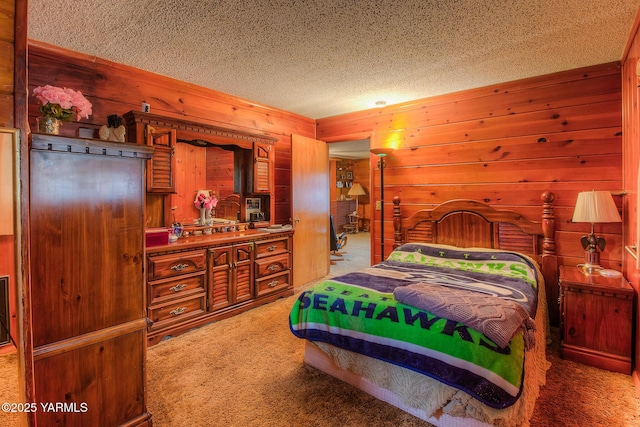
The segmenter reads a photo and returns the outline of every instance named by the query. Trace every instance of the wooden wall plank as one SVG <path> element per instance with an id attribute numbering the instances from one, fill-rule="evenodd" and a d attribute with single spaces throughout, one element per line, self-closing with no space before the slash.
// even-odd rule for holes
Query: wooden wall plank
<path id="1" fill-rule="evenodd" d="M 619 62 L 600 65 L 512 82 L 390 106 L 316 120 L 318 139 L 332 139 L 340 135 L 373 132 L 372 146 L 394 146 L 397 150 L 386 159 L 385 180 L 385 243 L 391 239 L 392 197 L 401 196 L 403 216 L 456 197 L 484 200 L 493 205 L 525 212 L 531 219 L 540 220 L 542 204 L 540 196 L 545 190 L 556 193 L 558 235 L 567 241 L 557 249 L 561 259 L 573 261 L 580 256 L 579 237 L 589 229 L 588 225 L 570 223 L 577 192 L 593 189 L 622 191 L 622 137 L 621 70 Z M 622 226 L 606 225 L 606 239 L 616 243 L 609 245 L 602 256 L 604 265 L 620 265 Z M 370 160 L 372 175 L 372 199 L 379 199 L 379 173 L 374 156 Z M 374 241 L 379 242 L 380 236 L 375 235 L 381 215 L 376 210 L 374 214 Z M 374 260 L 380 260 L 379 245 L 373 245 Z M 620 209 L 623 202 L 618 198 Z"/>
<path id="2" fill-rule="evenodd" d="M 633 30 L 629 38 L 628 49 L 623 59 L 622 84 L 623 126 L 623 186 L 627 193 L 624 199 L 623 219 L 624 223 L 624 240 L 623 245 L 629 248 L 629 252 L 623 251 L 623 271 L 630 284 L 634 287 L 637 296 L 640 292 L 640 262 L 630 254 L 635 253 L 637 258 L 640 253 L 638 247 L 640 243 L 640 199 L 639 195 L 640 153 L 640 93 L 639 89 L 640 81 L 636 71 L 638 62 L 640 58 L 640 34 L 637 30 L 640 26 L 640 11 L 636 17 Z M 640 395 L 640 317 L 636 313 L 634 325 L 635 334 L 634 357 L 634 378 L 637 390 Z"/>
<path id="3" fill-rule="evenodd" d="M 61 134 L 74 136 L 79 126 L 99 127 L 107 122 L 107 116 L 111 114 L 123 115 L 127 111 L 140 109 L 143 101 L 150 103 L 152 113 L 261 134 L 278 138 L 275 148 L 276 166 L 274 172 L 275 184 L 275 223 L 289 223 L 291 215 L 290 176 L 291 158 L 290 154 L 291 134 L 295 133 L 307 137 L 315 137 L 315 121 L 309 118 L 180 81 L 39 42 L 29 41 L 29 94 L 35 87 L 48 84 L 69 87 L 82 92 L 93 105 L 93 116 L 81 122 L 64 123 Z M 35 100 L 32 94 L 29 99 L 29 123 L 35 127 L 35 118 L 40 114 Z M 161 204 L 151 196 L 147 209 L 158 209 Z M 185 207 L 179 216 L 187 216 L 191 213 Z M 185 200 L 192 196 L 182 195 Z"/>

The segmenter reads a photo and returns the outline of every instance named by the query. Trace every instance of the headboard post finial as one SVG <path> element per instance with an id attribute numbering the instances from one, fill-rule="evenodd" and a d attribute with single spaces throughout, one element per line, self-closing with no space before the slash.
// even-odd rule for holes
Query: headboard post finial
<path id="1" fill-rule="evenodd" d="M 555 247 L 555 217 L 553 203 L 555 196 L 553 192 L 544 192 L 541 197 L 543 204 L 542 224 L 543 238 L 543 254 L 555 255 L 556 248 Z"/>
<path id="2" fill-rule="evenodd" d="M 399 247 L 402 243 L 401 223 L 400 208 L 400 196 L 394 196 L 393 201 L 393 216 L 394 238 L 393 249 Z"/>

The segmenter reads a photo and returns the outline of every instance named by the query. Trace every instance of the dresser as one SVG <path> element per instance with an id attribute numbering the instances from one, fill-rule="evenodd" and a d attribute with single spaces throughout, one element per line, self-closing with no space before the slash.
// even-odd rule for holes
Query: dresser
<path id="1" fill-rule="evenodd" d="M 147 263 L 148 267 L 147 284 L 149 322 L 147 340 L 148 345 L 153 345 L 164 339 L 176 336 L 196 327 L 237 314 L 252 308 L 293 294 L 292 275 L 292 240 L 293 231 L 271 232 L 250 229 L 241 231 L 219 232 L 208 235 L 192 236 L 164 245 L 147 248 Z"/>
<path id="2" fill-rule="evenodd" d="M 29 415 L 33 426 L 150 426 L 152 421 L 146 406 L 146 302 L 144 282 L 144 231 L 145 165 L 152 152 L 150 147 L 92 140 L 33 134 L 30 147 L 29 222 L 30 284 L 26 303 L 29 326 L 25 333 L 33 346 L 31 352 L 26 352 L 26 402 L 38 402 L 39 410 Z M 57 405 L 58 410 L 43 411 L 39 403 Z"/>
<path id="3" fill-rule="evenodd" d="M 561 345 L 561 357 L 612 371 L 631 374 L 633 308 L 634 291 L 624 277 L 607 277 L 599 275 L 587 275 L 575 266 L 560 266 L 560 283 L 561 327 L 562 338 Z"/>

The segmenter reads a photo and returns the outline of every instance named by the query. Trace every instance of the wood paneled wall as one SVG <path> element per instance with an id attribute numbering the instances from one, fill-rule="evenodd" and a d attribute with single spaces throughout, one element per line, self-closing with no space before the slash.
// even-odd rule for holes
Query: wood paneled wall
<path id="1" fill-rule="evenodd" d="M 639 207 L 640 197 L 639 193 L 640 167 L 640 108 L 638 104 L 640 100 L 640 78 L 637 74 L 637 67 L 640 60 L 640 34 L 638 30 L 640 23 L 640 14 L 636 19 L 633 31 L 630 35 L 628 49 L 623 60 L 622 85 L 623 115 L 623 178 L 624 188 L 627 194 L 624 198 L 624 240 L 623 244 L 630 250 L 624 253 L 624 272 L 625 276 L 636 291 L 636 294 L 640 293 L 640 262 L 636 259 L 640 253 L 638 246 L 640 242 L 640 212 Z M 636 306 L 635 330 L 634 379 L 640 397 L 640 316 Z"/>
<path id="2" fill-rule="evenodd" d="M 82 92 L 93 105 L 93 115 L 80 123 L 64 123 L 60 134 L 74 136 L 79 127 L 99 127 L 107 123 L 107 116 L 113 114 L 123 115 L 127 111 L 140 109 L 143 101 L 151 104 L 151 113 L 267 135 L 278 138 L 275 148 L 275 223 L 289 223 L 291 215 L 291 133 L 313 138 L 315 134 L 315 122 L 311 119 L 281 110 L 261 105 L 236 97 L 130 67 L 38 42 L 29 41 L 29 94 L 35 87 L 48 84 L 69 87 Z M 29 96 L 29 123 L 33 128 L 39 112 L 35 97 Z"/>
<path id="3" fill-rule="evenodd" d="M 372 133 L 372 147 L 393 146 L 397 150 L 386 158 L 385 179 L 385 256 L 393 248 L 392 198 L 400 196 L 403 216 L 450 199 L 467 198 L 482 200 L 498 208 L 517 209 L 533 220 L 540 220 L 542 209 L 540 195 L 549 190 L 555 192 L 557 250 L 562 264 L 578 264 L 584 260 L 580 237 L 591 229 L 588 225 L 570 222 L 578 192 L 592 189 L 618 191 L 622 189 L 622 142 L 621 67 L 616 62 L 512 82 L 317 120 L 317 139 L 338 140 L 341 135 Z M 597 225 L 597 233 L 606 238 L 607 246 L 602 256 L 602 265 L 620 270 L 622 258 L 622 224 Z M 372 156 L 370 163 L 373 176 L 372 204 L 380 198 L 378 159 Z M 374 211 L 374 261 L 380 261 L 379 211 Z M 616 202 L 622 205 L 621 196 L 615 196 Z"/>
<path id="4" fill-rule="evenodd" d="M 0 127 L 11 128 L 19 128 L 24 135 L 25 113 L 22 109 L 24 105 L 25 92 L 23 88 L 25 84 L 26 70 L 24 49 L 26 41 L 26 2 L 14 0 L 0 0 Z M 18 330 L 18 307 L 22 289 L 16 282 L 15 267 L 15 236 L 0 236 L 0 253 L 6 254 L 0 262 L 0 276 L 9 276 L 11 335 L 14 340 L 19 341 Z M 19 142 L 21 146 L 21 153 L 26 145 L 22 137 Z M 4 351 L 9 351 L 10 345 L 0 349 L 0 353 Z M 26 164 L 26 160 L 21 160 L 21 169 Z"/>

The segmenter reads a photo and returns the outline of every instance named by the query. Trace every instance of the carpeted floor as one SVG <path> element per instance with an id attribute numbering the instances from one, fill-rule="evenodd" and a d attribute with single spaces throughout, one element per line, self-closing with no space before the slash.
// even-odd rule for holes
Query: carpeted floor
<path id="1" fill-rule="evenodd" d="M 154 427 L 234 426 L 279 427 L 283 426 L 424 427 L 428 424 L 327 375 L 303 364 L 303 342 L 292 335 L 288 326 L 288 312 L 296 299 L 295 295 L 165 341 L 148 349 L 148 409 L 152 413 Z M 554 330 L 554 343 L 548 348 L 547 356 L 552 365 L 547 375 L 547 385 L 542 388 L 531 423 L 533 427 L 593 426 L 624 427 L 640 426 L 640 403 L 631 377 L 563 360 L 559 356 L 558 330 Z M 15 402 L 17 396 L 15 379 L 16 365 L 15 356 L 0 356 L 0 401 Z M 0 411 L 0 426 L 17 426 L 17 420 Z M 364 265 L 345 265 L 357 269 L 370 264 L 366 255 Z M 342 266 L 340 272 L 332 267 L 332 275 L 343 274 Z M 368 233 L 360 233 L 363 240 L 368 242 Z M 355 246 L 351 246 L 351 252 L 355 257 Z"/>
<path id="2" fill-rule="evenodd" d="M 149 409 L 153 414 L 155 426 L 374 426 L 393 426 L 420 427 L 428 424 L 302 363 L 302 341 L 290 334 L 286 316 L 296 297 L 290 297 L 161 343 L 149 349 Z M 556 331 L 554 344 L 548 348 L 548 359 L 553 363 L 547 377 L 547 385 L 542 389 L 531 424 L 535 427 L 590 426 L 630 427 L 640 425 L 640 403 L 630 376 L 610 372 L 560 359 Z"/>

